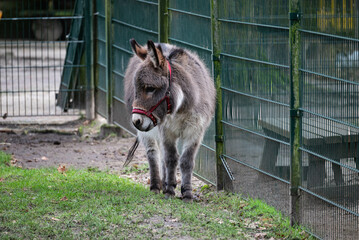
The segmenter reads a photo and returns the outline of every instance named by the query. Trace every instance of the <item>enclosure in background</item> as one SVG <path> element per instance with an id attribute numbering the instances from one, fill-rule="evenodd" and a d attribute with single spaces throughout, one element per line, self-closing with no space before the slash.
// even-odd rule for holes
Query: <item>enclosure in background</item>
<path id="1" fill-rule="evenodd" d="M 79 82 L 81 71 L 85 66 L 85 62 L 81 60 L 81 52 L 75 53 L 84 43 L 81 31 L 83 20 L 83 1 L 67 0 L 4 0 L 0 2 L 0 10 L 2 14 L 0 22 L 0 116 L 7 117 L 50 116 L 61 115 L 80 115 L 84 96 L 83 90 L 84 84 Z M 71 57 L 68 52 L 73 53 Z"/>

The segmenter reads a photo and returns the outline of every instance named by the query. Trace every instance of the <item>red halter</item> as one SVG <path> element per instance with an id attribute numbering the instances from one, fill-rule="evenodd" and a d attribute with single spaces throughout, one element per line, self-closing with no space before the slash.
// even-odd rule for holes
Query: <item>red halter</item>
<path id="1" fill-rule="evenodd" d="M 166 101 L 167 105 L 167 114 L 170 114 L 172 111 L 170 101 L 170 93 L 171 75 L 171 66 L 169 62 L 170 61 L 167 61 L 169 72 L 169 87 L 165 95 L 157 104 L 152 107 L 151 107 L 149 111 L 145 111 L 145 110 L 139 108 L 135 108 L 132 110 L 132 114 L 135 113 L 144 115 L 150 118 L 155 126 L 157 125 L 157 120 L 152 113 L 163 101 Z"/>

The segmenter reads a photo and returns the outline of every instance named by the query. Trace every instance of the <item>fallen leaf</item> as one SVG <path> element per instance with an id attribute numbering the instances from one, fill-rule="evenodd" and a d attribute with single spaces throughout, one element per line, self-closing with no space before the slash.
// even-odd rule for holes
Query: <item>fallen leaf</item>
<path id="1" fill-rule="evenodd" d="M 6 180 L 4 178 L 0 178 L 0 182 L 4 182 Z"/>
<path id="2" fill-rule="evenodd" d="M 247 227 L 251 229 L 257 229 L 258 227 L 258 223 L 257 222 L 254 222 L 250 223 Z"/>
<path id="3" fill-rule="evenodd" d="M 241 209 L 245 207 L 248 206 L 248 203 L 241 203 L 239 206 L 240 210 Z"/>
<path id="4" fill-rule="evenodd" d="M 68 199 L 65 195 L 64 197 L 59 200 L 61 201 L 68 201 Z"/>
<path id="5" fill-rule="evenodd" d="M 237 226 L 235 225 L 239 225 L 239 222 L 238 222 L 234 220 L 230 219 L 229 221 L 232 225 Z"/>
<path id="6" fill-rule="evenodd" d="M 217 218 L 215 219 L 214 219 L 217 223 L 222 224 L 224 223 L 222 219 Z"/>
<path id="7" fill-rule="evenodd" d="M 147 180 L 147 181 L 148 186 L 151 182 L 149 177 Z"/>
<path id="8" fill-rule="evenodd" d="M 255 236 L 256 239 L 265 239 L 265 238 L 267 235 L 267 233 L 256 233 Z"/>
<path id="9" fill-rule="evenodd" d="M 14 165 L 19 161 L 16 159 L 15 159 L 12 155 L 12 158 L 10 162 L 13 166 Z"/>
<path id="10" fill-rule="evenodd" d="M 60 165 L 57 170 L 59 170 L 57 171 L 66 176 L 66 173 L 64 173 L 68 170 L 67 169 L 65 165 Z"/>
<path id="11" fill-rule="evenodd" d="M 52 216 L 51 220 L 56 221 L 60 221 L 60 219 L 53 217 Z"/>
<path id="12" fill-rule="evenodd" d="M 271 222 L 274 220 L 271 218 L 261 218 L 261 221 L 267 222 Z"/>
<path id="13" fill-rule="evenodd" d="M 48 161 L 46 160 L 50 160 L 46 157 L 44 156 L 40 158 L 42 159 L 40 160 Z"/>
<path id="14" fill-rule="evenodd" d="M 267 228 L 273 227 L 273 224 L 265 223 L 262 225 Z"/>

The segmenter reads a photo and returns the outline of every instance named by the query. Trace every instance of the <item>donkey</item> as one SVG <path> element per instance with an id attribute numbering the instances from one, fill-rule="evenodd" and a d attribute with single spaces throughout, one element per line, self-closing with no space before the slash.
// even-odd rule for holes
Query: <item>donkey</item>
<path id="1" fill-rule="evenodd" d="M 177 183 L 176 174 L 178 162 L 180 167 L 181 177 L 181 192 L 183 201 L 192 201 L 192 173 L 194 166 L 194 161 L 205 131 L 208 127 L 214 114 L 216 97 L 216 93 L 213 82 L 207 69 L 197 55 L 187 50 L 168 44 L 161 43 L 157 44 L 150 40 L 146 43 L 148 47 L 140 45 L 132 38 L 130 42 L 134 55 L 130 60 L 124 77 L 125 99 L 128 111 L 132 116 L 132 124 L 137 130 L 137 139 L 145 145 L 150 172 L 150 188 L 152 192 L 158 193 L 162 190 L 166 198 L 174 196 Z M 177 145 L 179 139 L 182 143 L 183 147 L 181 156 L 179 156 Z"/>

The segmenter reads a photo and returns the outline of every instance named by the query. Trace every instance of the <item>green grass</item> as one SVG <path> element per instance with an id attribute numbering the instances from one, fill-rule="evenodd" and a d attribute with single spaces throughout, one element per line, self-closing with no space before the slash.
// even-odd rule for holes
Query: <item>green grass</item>
<path id="1" fill-rule="evenodd" d="M 307 239 L 308 235 L 300 228 L 291 228 L 288 220 L 272 208 L 257 200 L 246 200 L 237 195 L 222 192 L 218 193 L 210 191 L 206 186 L 202 190 L 207 192 L 201 202 L 187 204 L 178 199 L 165 200 L 162 194 L 156 196 L 143 186 L 117 176 L 102 172 L 85 170 L 70 170 L 63 174 L 54 169 L 24 169 L 8 166 L 11 158 L 0 152 L 0 239 L 139 239 L 170 239 L 174 238 L 217 239 L 239 239 L 252 238 L 258 233 L 263 233 L 268 238 Z"/>

